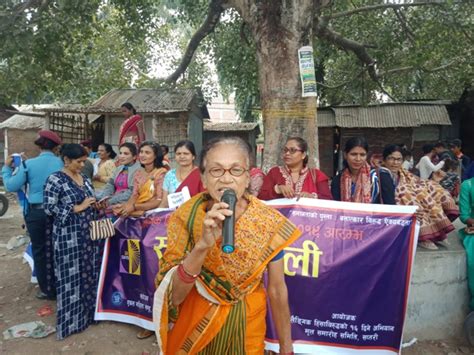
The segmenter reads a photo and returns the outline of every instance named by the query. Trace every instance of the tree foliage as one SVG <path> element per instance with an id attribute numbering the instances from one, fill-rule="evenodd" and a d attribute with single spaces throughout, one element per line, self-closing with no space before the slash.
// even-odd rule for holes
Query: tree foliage
<path id="1" fill-rule="evenodd" d="M 0 83 L 2 87 L 0 102 L 7 103 L 43 102 L 57 100 L 86 102 L 96 98 L 110 89 L 131 86 L 158 86 L 169 85 L 171 81 L 149 75 L 152 66 L 163 65 L 165 73 L 180 65 L 180 57 L 196 31 L 204 30 L 204 36 L 197 44 L 193 61 L 178 74 L 178 81 L 172 85 L 201 86 L 207 98 L 214 96 L 217 90 L 213 83 L 212 68 L 217 71 L 220 88 L 225 95 L 234 92 L 242 117 L 252 118 L 252 107 L 258 106 L 259 88 L 255 41 L 246 23 L 233 7 L 234 1 L 202 0 L 87 0 L 79 1 L 57 0 L 4 0 L 0 5 Z M 473 76 L 473 30 L 471 2 L 438 2 L 426 6 L 386 7 L 389 2 L 354 0 L 350 1 L 321 1 L 319 9 L 315 16 L 314 34 L 315 62 L 321 102 L 327 104 L 359 103 L 363 104 L 379 100 L 381 92 L 396 100 L 425 99 L 457 99 L 465 87 L 470 86 Z M 210 12 L 221 8 L 217 23 L 213 23 L 206 29 L 200 27 Z M 168 48 L 175 48 L 178 54 L 170 58 Z M 356 42 L 356 47 L 346 46 L 344 40 Z M 373 9 L 357 11 L 373 5 Z M 217 5 L 213 10 L 208 4 Z M 152 63 L 154 57 L 159 63 Z"/>
<path id="2" fill-rule="evenodd" d="M 157 12 L 152 1 L 132 1 L 133 5 L 129 7 L 130 1 L 115 0 L 107 3 L 99 0 L 70 1 L 64 0 L 39 0 L 19 1 L 7 0 L 0 3 L 0 81 L 2 88 L 0 95 L 0 103 L 24 103 L 45 102 L 57 100 L 86 102 L 96 98 L 112 88 L 129 86 L 133 77 L 142 71 L 148 71 L 149 65 L 147 58 L 148 47 L 147 42 L 148 36 L 157 33 L 153 20 Z"/>

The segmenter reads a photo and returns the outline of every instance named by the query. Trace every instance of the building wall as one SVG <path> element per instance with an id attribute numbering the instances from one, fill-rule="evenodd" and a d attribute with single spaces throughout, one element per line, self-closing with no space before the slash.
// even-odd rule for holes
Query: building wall
<path id="1" fill-rule="evenodd" d="M 334 168 L 334 132 L 335 128 L 331 127 L 324 127 L 318 128 L 319 148 L 320 170 L 330 177 L 335 175 Z"/>
<path id="2" fill-rule="evenodd" d="M 423 155 L 422 147 L 426 144 L 433 144 L 440 140 L 441 140 L 441 126 L 424 126 L 420 127 L 413 128 L 413 138 L 412 142 L 411 149 L 415 163 L 416 164 Z"/>
<path id="3" fill-rule="evenodd" d="M 403 143 L 410 147 L 412 140 L 412 128 L 388 128 L 384 129 L 366 128 L 361 129 L 353 128 L 343 128 L 341 131 L 341 147 L 343 148 L 348 139 L 355 136 L 363 136 L 367 139 L 369 146 L 369 154 L 382 153 L 384 146 L 388 144 L 399 144 Z"/>
<path id="4" fill-rule="evenodd" d="M 173 158 L 174 154 L 173 149 L 175 144 L 181 140 L 188 139 L 188 113 L 181 113 L 176 116 L 158 116 L 152 120 L 153 124 L 152 135 L 150 137 L 147 131 L 147 139 L 151 139 L 162 145 L 167 145 L 170 149 L 170 157 Z"/>
<path id="5" fill-rule="evenodd" d="M 7 140 L 6 144 L 9 146 L 4 148 L 8 150 L 8 154 L 16 153 L 20 153 L 24 152 L 27 157 L 30 158 L 37 156 L 40 152 L 39 148 L 33 143 L 37 137 L 37 133 L 40 129 L 17 130 L 19 129 L 6 129 L 7 135 Z"/>

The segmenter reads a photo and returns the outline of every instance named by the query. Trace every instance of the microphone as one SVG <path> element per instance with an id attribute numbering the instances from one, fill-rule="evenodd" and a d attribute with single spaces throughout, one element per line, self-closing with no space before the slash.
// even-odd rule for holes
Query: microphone
<path id="1" fill-rule="evenodd" d="M 234 239 L 235 217 L 235 209 L 237 198 L 234 190 L 230 189 L 226 189 L 221 198 L 221 202 L 225 202 L 229 205 L 229 209 L 234 213 L 230 216 L 226 216 L 223 225 L 223 237 L 222 252 L 229 254 L 233 252 L 235 248 L 234 245 Z"/>

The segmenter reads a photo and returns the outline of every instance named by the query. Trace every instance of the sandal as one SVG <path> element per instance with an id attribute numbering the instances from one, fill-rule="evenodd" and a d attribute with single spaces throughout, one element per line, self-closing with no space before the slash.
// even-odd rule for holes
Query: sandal
<path id="1" fill-rule="evenodd" d="M 148 338 L 155 334 L 156 333 L 150 330 L 144 329 L 137 333 L 136 337 L 141 340 L 144 339 Z"/>
<path id="2" fill-rule="evenodd" d="M 450 241 L 449 243 L 448 239 L 444 239 L 444 240 L 434 242 L 438 245 L 441 246 L 442 246 L 446 248 L 448 248 L 450 245 Z"/>
<path id="3" fill-rule="evenodd" d="M 434 242 L 427 240 L 426 241 L 422 241 L 417 244 L 422 248 L 430 250 L 437 250 L 439 249 Z"/>

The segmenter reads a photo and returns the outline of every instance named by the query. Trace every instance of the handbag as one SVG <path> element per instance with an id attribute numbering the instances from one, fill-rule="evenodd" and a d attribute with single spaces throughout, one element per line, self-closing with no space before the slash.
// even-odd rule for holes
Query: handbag
<path id="1" fill-rule="evenodd" d="M 105 219 L 95 220 L 90 222 L 90 239 L 94 241 L 106 239 L 111 237 L 115 235 L 115 229 L 111 218 L 103 218 Z"/>

